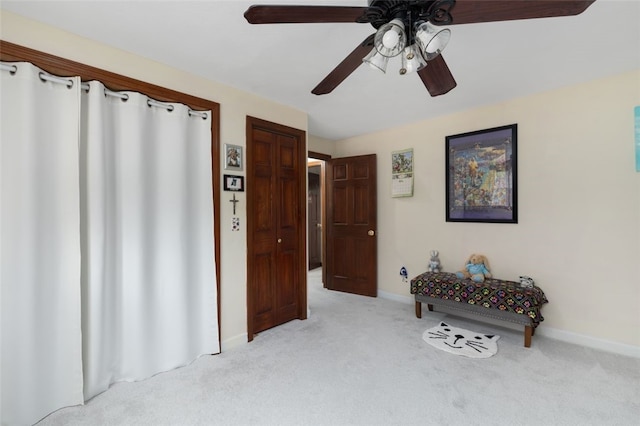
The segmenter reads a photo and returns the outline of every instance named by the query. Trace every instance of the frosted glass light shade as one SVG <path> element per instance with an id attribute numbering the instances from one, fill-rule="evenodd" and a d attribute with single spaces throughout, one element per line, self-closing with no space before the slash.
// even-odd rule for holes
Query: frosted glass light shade
<path id="1" fill-rule="evenodd" d="M 374 40 L 375 47 L 380 54 L 386 57 L 393 57 L 398 55 L 405 48 L 407 41 L 404 24 L 401 20 L 396 18 L 380 27 L 376 33 Z"/>
<path id="2" fill-rule="evenodd" d="M 389 57 L 384 56 L 379 53 L 376 48 L 373 48 L 369 54 L 364 58 L 363 57 L 363 62 L 367 64 L 373 68 L 381 71 L 386 74 L 386 69 L 389 59 Z"/>
<path id="3" fill-rule="evenodd" d="M 405 48 L 402 54 L 402 62 L 400 70 L 400 74 L 402 75 L 417 71 L 423 68 L 427 65 L 427 63 L 420 52 L 419 48 L 415 44 Z"/>
<path id="4" fill-rule="evenodd" d="M 415 38 L 422 54 L 427 61 L 431 60 L 438 56 L 444 49 L 450 40 L 451 32 L 449 29 L 443 29 L 435 26 L 427 22 L 423 22 L 416 27 L 416 31 Z"/>

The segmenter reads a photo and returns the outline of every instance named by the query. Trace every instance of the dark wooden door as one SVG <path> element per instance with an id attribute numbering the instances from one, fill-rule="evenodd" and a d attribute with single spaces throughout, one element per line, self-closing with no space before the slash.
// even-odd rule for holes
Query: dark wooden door
<path id="1" fill-rule="evenodd" d="M 327 274 L 327 289 L 377 297 L 377 221 L 376 158 L 374 154 L 361 156 L 332 159 L 327 167 L 327 256 L 326 260 Z"/>
<path id="2" fill-rule="evenodd" d="M 305 132 L 259 119 L 247 117 L 247 148 L 246 152 L 247 178 L 247 281 L 248 338 L 251 342 L 254 334 L 297 318 L 306 319 L 306 165 Z"/>
<path id="3" fill-rule="evenodd" d="M 322 266 L 322 229 L 321 200 L 321 165 L 309 165 L 308 170 L 308 232 L 309 270 Z"/>

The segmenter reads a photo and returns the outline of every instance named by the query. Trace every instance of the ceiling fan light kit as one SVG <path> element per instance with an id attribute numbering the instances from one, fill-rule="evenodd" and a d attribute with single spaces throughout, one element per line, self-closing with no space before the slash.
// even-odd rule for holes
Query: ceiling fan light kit
<path id="1" fill-rule="evenodd" d="M 369 53 L 362 61 L 367 64 L 374 69 L 379 70 L 386 74 L 386 69 L 389 61 L 389 57 L 380 54 L 376 48 L 373 48 Z"/>
<path id="2" fill-rule="evenodd" d="M 418 71 L 425 67 L 427 63 L 420 51 L 416 49 L 415 44 L 414 45 L 406 47 L 401 59 L 402 59 L 401 67 L 399 72 L 402 75 L 416 71 Z"/>
<path id="3" fill-rule="evenodd" d="M 370 23 L 377 31 L 365 39 L 313 89 L 312 93 L 318 95 L 330 93 L 364 62 L 385 73 L 389 58 L 401 55 L 400 75 L 416 72 L 431 96 L 440 96 L 455 88 L 457 84 L 441 54 L 451 38 L 451 31 L 441 26 L 579 15 L 596 0 L 521 0 L 517 1 L 501 0 L 368 0 L 368 7 L 342 6 L 262 5 L 253 5 L 243 14 L 250 24 L 315 23 Z"/>
<path id="4" fill-rule="evenodd" d="M 407 44 L 407 38 L 404 24 L 401 19 L 396 18 L 380 27 L 376 33 L 374 40 L 375 49 L 382 55 L 388 57 L 394 57 L 401 53 Z"/>
<path id="5" fill-rule="evenodd" d="M 427 22 L 423 22 L 416 26 L 417 30 L 416 31 L 415 36 L 421 52 L 427 61 L 430 61 L 439 55 L 449 42 L 451 35 L 451 31 L 448 29 L 439 28 Z"/>
<path id="6" fill-rule="evenodd" d="M 411 26 L 410 18 L 411 14 L 409 10 L 404 19 L 396 18 L 381 26 L 376 32 L 374 40 L 374 49 L 381 55 L 388 58 L 395 57 L 402 53 L 402 61 L 399 73 L 403 75 L 419 70 L 427 65 L 426 61 L 432 60 L 442 52 L 450 38 L 450 30 L 439 28 L 427 22 L 420 21 Z M 371 65 L 369 53 L 363 60 Z M 415 40 L 415 43 L 409 45 L 408 40 Z M 375 68 L 381 68 L 375 64 Z"/>

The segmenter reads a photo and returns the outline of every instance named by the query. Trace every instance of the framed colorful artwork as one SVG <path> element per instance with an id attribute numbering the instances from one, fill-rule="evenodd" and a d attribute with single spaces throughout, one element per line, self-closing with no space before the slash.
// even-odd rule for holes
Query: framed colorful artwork
<path id="1" fill-rule="evenodd" d="M 517 223 L 517 123 L 504 126 L 454 135 L 446 137 L 446 222 L 476 222 Z"/>

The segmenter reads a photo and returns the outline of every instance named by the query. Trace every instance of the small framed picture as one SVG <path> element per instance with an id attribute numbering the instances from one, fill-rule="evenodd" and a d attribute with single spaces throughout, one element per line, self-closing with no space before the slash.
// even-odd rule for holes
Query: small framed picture
<path id="1" fill-rule="evenodd" d="M 224 175 L 224 190 L 229 191 L 244 192 L 244 177 L 235 175 Z"/>
<path id="2" fill-rule="evenodd" d="M 413 162 L 413 149 L 407 149 L 399 151 L 392 151 L 392 197 L 409 197 L 413 196 L 413 173 L 414 169 Z"/>
<path id="3" fill-rule="evenodd" d="M 244 163 L 243 154 L 243 149 L 240 145 L 224 144 L 224 158 L 225 164 L 224 169 L 228 170 L 241 171 L 243 170 L 243 161 Z"/>

